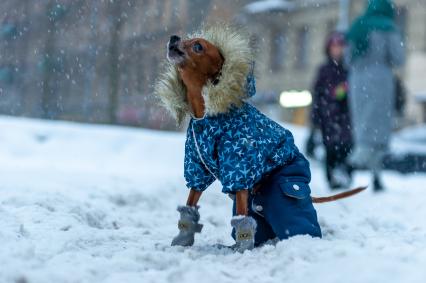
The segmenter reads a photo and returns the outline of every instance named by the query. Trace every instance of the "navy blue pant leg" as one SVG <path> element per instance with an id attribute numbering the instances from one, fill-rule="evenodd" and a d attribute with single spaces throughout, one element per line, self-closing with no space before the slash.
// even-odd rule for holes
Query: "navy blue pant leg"
<path id="1" fill-rule="evenodd" d="M 317 219 L 317 215 L 312 203 L 309 192 L 307 192 L 305 197 L 299 198 L 292 196 L 286 194 L 287 190 L 292 190 L 294 183 L 281 183 L 278 181 L 273 181 L 263 188 L 262 193 L 257 195 L 254 200 L 257 205 L 261 205 L 263 209 L 264 220 L 269 224 L 273 231 L 280 240 L 287 239 L 292 236 L 299 235 L 309 235 L 313 237 L 321 237 L 321 230 Z M 297 187 L 299 191 L 309 189 L 307 184 L 297 183 Z"/>
<path id="2" fill-rule="evenodd" d="M 273 172 L 262 182 L 260 191 L 255 195 L 250 195 L 249 200 L 249 215 L 253 217 L 257 222 L 257 228 L 255 238 L 255 244 L 259 245 L 270 239 L 277 237 L 281 240 L 287 239 L 292 236 L 299 235 L 309 235 L 313 237 L 322 237 L 321 229 L 317 219 L 316 211 L 312 203 L 309 184 L 311 177 L 308 161 L 300 153 L 292 163 L 277 169 Z M 235 200 L 233 211 L 235 216 Z M 256 207 L 259 207 L 259 211 L 256 211 Z M 234 231 L 232 236 L 235 238 Z"/>

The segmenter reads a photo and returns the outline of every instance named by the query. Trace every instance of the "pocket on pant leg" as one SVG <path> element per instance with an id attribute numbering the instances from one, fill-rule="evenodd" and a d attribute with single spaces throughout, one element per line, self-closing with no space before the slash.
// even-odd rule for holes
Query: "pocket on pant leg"
<path id="1" fill-rule="evenodd" d="M 299 210 L 307 212 L 312 211 L 315 213 L 315 210 L 312 203 L 310 186 L 304 182 L 299 182 L 285 182 L 280 184 L 280 188 L 282 193 L 284 194 L 284 198 L 288 199 L 288 202 L 293 204 L 299 208 Z"/>
<path id="2" fill-rule="evenodd" d="M 276 232 L 280 239 L 284 239 L 291 236 L 307 234 L 316 237 L 321 237 L 321 233 L 315 209 L 312 204 L 310 187 L 306 182 L 290 181 L 279 183 L 279 187 L 284 201 L 282 204 L 281 210 L 283 211 L 281 219 L 273 219 L 274 225 L 277 231 Z"/>
<path id="3" fill-rule="evenodd" d="M 279 185 L 282 192 L 286 196 L 297 200 L 301 200 L 305 199 L 310 198 L 311 191 L 309 186 L 307 183 L 303 182 L 284 182 Z"/>

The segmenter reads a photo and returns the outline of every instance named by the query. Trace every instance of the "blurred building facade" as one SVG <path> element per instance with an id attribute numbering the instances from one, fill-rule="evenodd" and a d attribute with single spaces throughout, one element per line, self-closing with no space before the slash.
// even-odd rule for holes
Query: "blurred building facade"
<path id="1" fill-rule="evenodd" d="M 309 89 L 316 69 L 323 57 L 323 46 L 326 34 L 336 28 L 341 11 L 337 0 L 300 0 L 286 1 L 268 0 L 256 9 L 249 9 L 255 0 L 163 0 L 43 0 L 39 1 L 23 0 L 2 0 L 0 6 L 0 114 L 71 120 L 90 122 L 127 124 L 153 128 L 173 129 L 176 125 L 158 105 L 152 94 L 152 88 L 165 56 L 165 45 L 171 34 L 184 34 L 199 28 L 203 22 L 212 23 L 219 21 L 234 22 L 244 26 L 253 34 L 252 41 L 257 51 L 257 68 L 259 96 L 274 100 L 281 91 L 294 89 L 298 90 Z M 426 53 L 426 24 L 426 3 L 422 0 L 396 0 L 399 8 L 398 18 L 403 29 L 409 53 L 409 62 L 420 60 Z M 419 78 L 426 70 L 411 69 L 410 63 L 404 72 L 409 87 L 416 85 L 412 92 L 423 89 L 423 79 Z M 364 4 L 364 0 L 348 0 L 350 20 L 358 15 Z M 416 115 L 417 108 L 413 106 L 412 115 Z"/>
<path id="2" fill-rule="evenodd" d="M 160 61 L 164 56 L 165 43 L 171 33 L 181 33 L 194 27 L 198 27 L 205 18 L 203 11 L 209 11 L 212 1 L 196 0 L 179 0 L 167 1 L 145 0 L 96 0 L 46 0 L 38 1 L 24 0 L 20 1 L 5 0 L 0 2 L 1 19 L 0 26 L 0 113 L 3 114 L 94 122 L 135 124 L 153 128 L 172 127 L 169 121 L 161 122 L 161 117 L 151 94 L 153 83 L 157 75 Z M 197 9 L 197 13 L 191 14 L 189 9 Z"/>
<path id="3" fill-rule="evenodd" d="M 209 17 L 213 22 L 219 19 L 230 21 L 241 8 L 251 1 L 169 0 L 43 0 L 39 1 L 23 0 L 2 0 L 0 4 L 0 82 L 0 114 L 101 123 L 126 124 L 161 129 L 174 129 L 176 125 L 159 105 L 152 94 L 153 86 L 165 57 L 165 47 L 170 34 L 184 34 L 198 29 Z"/>
<path id="4" fill-rule="evenodd" d="M 285 90 L 301 90 L 310 89 L 318 66 L 324 59 L 324 51 L 325 39 L 329 33 L 339 28 L 344 30 L 364 9 L 366 0 L 296 0 L 292 1 L 282 1 L 280 6 L 277 1 L 257 1 L 244 7 L 242 20 L 254 35 L 257 47 L 257 70 L 259 75 L 258 84 L 259 90 L 277 94 Z M 420 0 L 395 0 L 397 7 L 396 20 L 402 32 L 407 51 L 407 65 L 399 71 L 407 90 L 408 97 L 406 113 L 407 118 L 413 122 L 420 121 L 422 116 L 421 109 L 417 95 L 426 92 L 426 86 L 424 78 L 426 74 L 426 67 L 422 67 L 426 61 L 426 1 Z M 342 8 L 347 10 L 342 12 Z"/>

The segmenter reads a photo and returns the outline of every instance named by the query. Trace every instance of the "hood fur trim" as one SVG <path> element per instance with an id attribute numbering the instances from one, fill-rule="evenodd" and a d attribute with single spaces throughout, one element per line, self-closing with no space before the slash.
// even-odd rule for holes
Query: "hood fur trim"
<path id="1" fill-rule="evenodd" d="M 227 25 L 216 25 L 190 35 L 184 39 L 199 38 L 203 38 L 207 40 L 217 47 L 220 51 L 225 60 L 221 70 L 221 74 L 218 84 L 214 85 L 210 82 L 205 85 L 202 92 L 205 104 L 205 116 L 212 116 L 227 112 L 234 106 L 240 106 L 248 96 L 246 89 L 246 79 L 252 68 L 252 51 L 249 45 L 249 38 L 245 33 Z M 179 75 L 175 65 L 167 62 L 165 66 L 165 70 L 156 84 L 154 92 L 157 97 L 159 97 L 165 108 L 169 111 L 179 124 L 183 121 L 186 115 L 191 113 L 186 96 L 186 89 Z"/>

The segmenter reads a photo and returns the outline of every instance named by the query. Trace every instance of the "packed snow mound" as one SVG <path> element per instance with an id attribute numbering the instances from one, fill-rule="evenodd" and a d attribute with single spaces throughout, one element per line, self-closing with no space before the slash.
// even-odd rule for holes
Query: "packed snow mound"
<path id="1" fill-rule="evenodd" d="M 231 200 L 220 192 L 220 187 L 217 183 L 207 190 L 200 203 L 201 222 L 204 226 L 203 232 L 196 235 L 195 246 L 188 248 L 170 247 L 171 238 L 177 233 L 178 214 L 175 207 L 185 202 L 187 192 L 182 174 L 184 134 L 159 132 L 138 129 L 53 122 L 0 117 L 0 282 L 214 282 L 388 282 L 423 282 L 426 277 L 426 231 L 424 195 L 426 176 L 421 174 L 404 176 L 387 172 L 384 180 L 388 190 L 380 195 L 366 192 L 346 200 L 316 206 L 324 236 L 323 240 L 300 236 L 240 254 L 224 249 L 215 249 L 214 244 L 233 244 L 230 236 Z M 320 165 L 312 161 L 312 192 L 317 196 L 329 194 Z M 305 137 L 305 130 L 291 127 L 297 143 L 302 144 Z M 368 184 L 369 178 L 366 173 L 356 175 L 355 185 Z"/>

